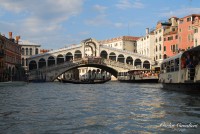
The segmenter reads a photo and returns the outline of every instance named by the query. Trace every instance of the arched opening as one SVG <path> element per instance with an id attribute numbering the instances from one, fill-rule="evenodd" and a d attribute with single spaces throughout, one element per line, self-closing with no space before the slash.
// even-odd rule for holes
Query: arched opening
<path id="1" fill-rule="evenodd" d="M 38 67 L 41 68 L 46 67 L 46 62 L 44 58 L 41 58 L 38 63 Z"/>
<path id="2" fill-rule="evenodd" d="M 57 64 L 63 63 L 64 61 L 64 59 L 63 54 L 62 56 L 61 54 L 57 56 Z"/>
<path id="3" fill-rule="evenodd" d="M 129 56 L 129 57 L 126 58 L 126 63 L 132 65 L 133 65 L 133 58 Z"/>
<path id="4" fill-rule="evenodd" d="M 32 60 L 31 62 L 30 60 L 29 66 L 29 70 L 37 69 L 37 65 L 36 61 Z"/>
<path id="5" fill-rule="evenodd" d="M 101 57 L 105 59 L 107 59 L 108 55 L 108 54 L 104 49 L 102 52 L 101 50 L 100 57 Z"/>
<path id="6" fill-rule="evenodd" d="M 143 64 L 143 68 L 150 69 L 150 62 L 148 61 L 144 61 Z"/>
<path id="7" fill-rule="evenodd" d="M 71 52 L 68 52 L 66 55 L 66 61 L 72 61 L 73 60 L 73 56 Z"/>
<path id="8" fill-rule="evenodd" d="M 125 62 L 124 54 L 123 56 L 121 53 L 118 57 L 117 61 L 123 63 Z"/>
<path id="9" fill-rule="evenodd" d="M 112 51 L 109 55 L 109 59 L 115 61 L 116 61 L 116 54 L 113 52 Z"/>
<path id="10" fill-rule="evenodd" d="M 140 59 L 136 59 L 134 65 L 135 66 L 137 67 L 135 68 L 141 68 L 141 63 L 142 63 Z"/>
<path id="11" fill-rule="evenodd" d="M 55 58 L 52 56 L 51 55 L 48 59 L 48 66 L 56 65 L 55 64 Z"/>
<path id="12" fill-rule="evenodd" d="M 77 59 L 82 58 L 82 54 L 80 50 L 76 50 L 74 55 L 74 59 Z"/>

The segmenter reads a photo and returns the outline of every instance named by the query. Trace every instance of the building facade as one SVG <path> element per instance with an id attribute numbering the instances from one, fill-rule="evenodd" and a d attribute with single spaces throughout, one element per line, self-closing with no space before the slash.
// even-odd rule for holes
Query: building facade
<path id="1" fill-rule="evenodd" d="M 154 32 L 155 37 L 154 50 L 154 59 L 158 65 L 161 64 L 162 60 L 163 62 L 163 55 L 164 51 L 163 47 L 164 49 L 163 42 L 163 36 L 165 28 L 166 27 L 164 27 L 162 22 L 158 22 L 156 28 Z"/>
<path id="2" fill-rule="evenodd" d="M 35 43 L 29 42 L 31 41 L 19 40 L 19 44 L 21 47 L 21 60 L 22 68 L 23 66 L 26 71 L 28 70 L 28 58 L 32 56 L 33 55 L 40 54 L 41 52 L 41 45 Z"/>
<path id="3" fill-rule="evenodd" d="M 164 49 L 163 47 L 164 54 L 163 57 L 164 59 L 174 55 L 178 53 L 179 52 L 178 41 L 178 18 L 176 17 L 171 17 L 168 22 L 167 27 L 166 25 L 163 37 L 164 38 L 163 45 Z"/>
<path id="4" fill-rule="evenodd" d="M 194 47 L 198 46 L 199 44 L 200 46 L 200 17 L 198 17 L 196 16 L 194 20 L 193 28 L 194 32 Z"/>
<path id="5" fill-rule="evenodd" d="M 200 18 L 200 14 L 191 14 L 193 15 L 186 16 L 182 18 L 179 19 L 178 25 L 178 29 L 179 43 L 179 48 L 186 50 L 187 50 L 194 47 L 194 31 L 193 26 L 195 21 L 195 17 L 196 19 L 199 18 Z"/>
<path id="6" fill-rule="evenodd" d="M 100 45 L 104 45 L 110 47 L 122 50 L 126 50 L 128 51 L 135 52 L 136 54 L 137 50 L 137 41 L 139 38 L 140 37 L 128 36 L 120 36 L 122 37 L 118 37 L 114 38 L 101 41 L 99 41 Z"/>
<path id="7" fill-rule="evenodd" d="M 22 67 L 21 66 L 21 47 L 18 43 L 18 41 L 20 37 L 18 35 L 15 40 L 14 38 L 13 40 L 12 36 L 12 32 L 9 32 L 9 38 L 6 38 L 4 35 L 0 35 L 0 82 L 6 81 L 23 80 L 24 78 L 24 72 Z"/>
<path id="8" fill-rule="evenodd" d="M 142 37 L 137 40 L 137 53 L 150 57 L 151 57 L 152 61 L 154 58 L 154 48 L 155 36 L 153 31 L 149 32 L 149 28 L 147 28 L 146 31 L 146 35 Z"/>

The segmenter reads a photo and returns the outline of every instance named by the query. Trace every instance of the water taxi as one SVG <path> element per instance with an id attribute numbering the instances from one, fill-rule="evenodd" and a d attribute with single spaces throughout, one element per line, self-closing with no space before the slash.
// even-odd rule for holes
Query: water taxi
<path id="1" fill-rule="evenodd" d="M 136 69 L 138 70 L 130 70 L 126 72 L 119 72 L 118 75 L 118 81 L 122 82 L 137 83 L 158 83 L 158 78 L 159 70 L 142 69 L 141 69 Z"/>
<path id="2" fill-rule="evenodd" d="M 159 82 L 162 83 L 164 89 L 179 90 L 196 90 L 200 91 L 200 46 L 198 46 L 191 49 L 180 53 L 172 57 L 168 58 L 164 60 L 163 61 L 161 65 L 161 69 L 159 78 Z"/>

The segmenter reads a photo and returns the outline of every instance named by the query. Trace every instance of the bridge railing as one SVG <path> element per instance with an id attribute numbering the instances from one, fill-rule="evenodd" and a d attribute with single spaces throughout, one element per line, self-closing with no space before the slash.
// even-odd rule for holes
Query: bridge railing
<path id="1" fill-rule="evenodd" d="M 108 65 L 114 66 L 115 67 L 119 67 L 125 69 L 129 69 L 129 70 L 134 68 L 134 66 L 133 65 L 124 63 L 111 60 L 105 59 L 104 58 L 104 63 Z"/>

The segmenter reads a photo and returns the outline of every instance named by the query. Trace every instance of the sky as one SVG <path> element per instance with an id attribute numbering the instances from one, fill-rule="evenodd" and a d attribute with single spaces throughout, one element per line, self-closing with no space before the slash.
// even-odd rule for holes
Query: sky
<path id="1" fill-rule="evenodd" d="M 79 44 L 83 40 L 89 38 L 94 38 L 97 40 L 104 40 L 122 36 L 136 36 L 140 37 L 145 35 L 145 29 L 147 28 L 154 29 L 158 21 L 167 21 L 171 17 L 175 16 L 179 18 L 192 14 L 200 14 L 200 0 L 0 0 L 0 33 L 8 37 L 8 32 L 13 32 L 13 36 L 20 35 L 22 40 L 28 40 L 33 43 L 40 44 L 43 49 L 57 49 L 69 46 L 73 44 Z"/>

